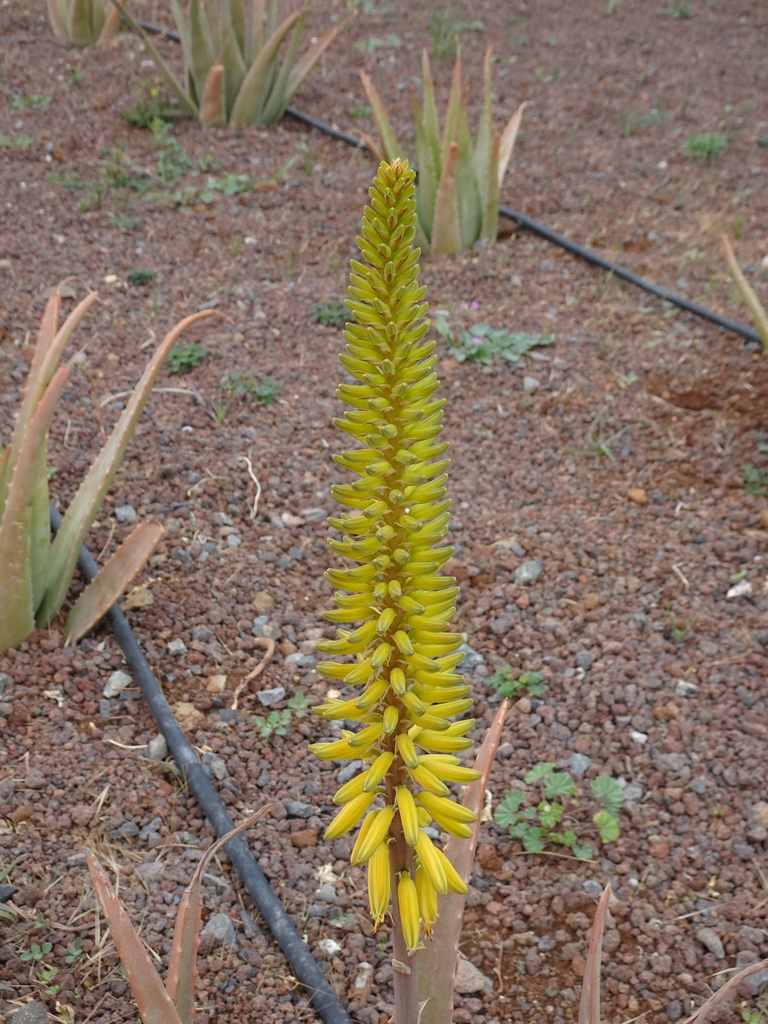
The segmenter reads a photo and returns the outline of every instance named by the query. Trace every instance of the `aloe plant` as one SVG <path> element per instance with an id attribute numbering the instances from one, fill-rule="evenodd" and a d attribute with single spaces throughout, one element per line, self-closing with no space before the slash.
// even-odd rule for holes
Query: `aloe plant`
<path id="1" fill-rule="evenodd" d="M 168 86 L 185 109 L 204 124 L 269 124 L 281 119 L 293 95 L 347 23 L 347 19 L 321 36 L 299 57 L 300 39 L 309 8 L 305 6 L 279 22 L 278 0 L 191 0 L 186 8 L 180 0 L 171 0 L 184 56 L 184 80 L 180 82 L 156 46 L 119 0 L 115 1 L 131 26 L 142 38 L 148 52 Z"/>
<path id="2" fill-rule="evenodd" d="M 112 434 L 96 458 L 65 515 L 54 540 L 50 540 L 47 435 L 56 404 L 70 376 L 71 364 L 59 366 L 66 344 L 98 296 L 93 292 L 78 304 L 59 328 L 61 298 L 59 289 L 47 301 L 19 414 L 9 443 L 0 454 L 0 593 L 3 599 L 0 620 L 0 654 L 24 641 L 37 628 L 49 626 L 64 602 L 73 576 L 79 550 L 114 476 L 164 359 L 184 330 L 213 311 L 202 311 L 181 321 L 167 334 L 146 368 Z M 79 638 L 102 616 L 144 564 L 163 531 L 157 524 L 144 524 L 135 531 L 107 563 L 97 580 L 88 586 L 71 610 L 66 626 L 67 641 Z"/>
<path id="3" fill-rule="evenodd" d="M 48 17 L 56 39 L 82 47 L 104 44 L 114 37 L 119 29 L 121 15 L 119 10 L 112 4 L 111 0 L 47 0 Z"/>
<path id="4" fill-rule="evenodd" d="M 526 104 L 521 104 L 500 133 L 493 132 L 492 75 L 492 53 L 489 47 L 484 60 L 484 102 L 478 134 L 473 141 L 468 122 L 467 91 L 462 74 L 461 53 L 457 55 L 444 126 L 441 136 L 428 51 L 423 51 L 424 96 L 421 107 L 415 97 L 413 101 L 416 131 L 413 157 L 418 170 L 416 244 L 438 256 L 469 248 L 481 239 L 494 241 L 497 235 L 501 187 L 513 150 Z M 361 71 L 361 79 L 376 121 L 384 157 L 389 161 L 406 153 L 398 140 L 383 101 L 366 73 Z"/>

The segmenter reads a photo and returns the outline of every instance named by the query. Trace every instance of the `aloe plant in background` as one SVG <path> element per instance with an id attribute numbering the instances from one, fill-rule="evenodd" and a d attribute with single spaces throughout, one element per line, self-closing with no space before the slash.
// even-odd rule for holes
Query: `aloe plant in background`
<path id="1" fill-rule="evenodd" d="M 484 102 L 478 134 L 473 141 L 468 122 L 467 90 L 462 74 L 461 53 L 457 55 L 443 132 L 441 137 L 428 51 L 423 52 L 424 97 L 421 106 L 414 97 L 416 127 L 414 162 L 418 169 L 416 244 L 438 256 L 469 248 L 481 239 L 494 241 L 497 235 L 501 185 L 511 157 L 526 104 L 521 104 L 500 133 L 493 131 L 492 76 L 492 53 L 489 47 L 484 60 Z M 361 70 L 360 75 L 376 121 L 384 157 L 389 161 L 405 155 L 382 100 L 367 74 Z"/>
<path id="2" fill-rule="evenodd" d="M 47 0 L 47 6 L 49 21 L 55 36 L 58 40 L 82 47 L 104 44 L 113 38 L 119 30 L 121 13 L 109 0 Z"/>
<path id="3" fill-rule="evenodd" d="M 53 541 L 50 537 L 47 450 L 48 429 L 58 400 L 70 376 L 71 364 L 59 366 L 66 344 L 98 296 L 93 292 L 80 302 L 59 328 L 61 297 L 58 289 L 47 302 L 20 411 L 9 443 L 0 455 L 0 655 L 24 641 L 36 628 L 49 626 L 65 601 L 82 544 L 116 472 L 164 359 L 184 330 L 213 311 L 203 311 L 185 318 L 168 333 L 146 368 L 111 435 L 96 458 L 72 502 Z M 73 607 L 66 622 L 67 642 L 82 636 L 111 606 L 152 552 L 163 531 L 159 524 L 142 523 L 109 560 L 97 579 L 88 586 Z"/>
<path id="4" fill-rule="evenodd" d="M 730 274 L 749 310 L 756 328 L 762 340 L 764 351 L 768 353 L 768 313 L 744 275 L 739 265 L 730 241 L 727 235 L 721 234 L 721 242 Z"/>
<path id="5" fill-rule="evenodd" d="M 115 1 L 131 26 L 142 38 L 148 52 L 168 86 L 185 109 L 204 124 L 269 124 L 281 119 L 293 95 L 348 22 L 348 18 L 321 36 L 299 57 L 298 52 L 308 6 L 289 15 L 280 23 L 277 0 L 193 0 L 185 8 L 180 0 L 171 0 L 184 58 L 184 79 L 183 84 L 171 69 L 156 46 L 119 0 Z"/>

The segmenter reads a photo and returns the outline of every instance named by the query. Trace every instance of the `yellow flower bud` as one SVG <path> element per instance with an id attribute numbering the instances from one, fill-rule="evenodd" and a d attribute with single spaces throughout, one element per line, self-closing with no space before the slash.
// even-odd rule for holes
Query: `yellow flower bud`
<path id="1" fill-rule="evenodd" d="M 409 951 L 415 950 L 419 943 L 420 933 L 420 918 L 418 897 L 415 883 L 408 872 L 403 871 L 398 884 L 397 895 L 401 926 L 406 946 Z"/>

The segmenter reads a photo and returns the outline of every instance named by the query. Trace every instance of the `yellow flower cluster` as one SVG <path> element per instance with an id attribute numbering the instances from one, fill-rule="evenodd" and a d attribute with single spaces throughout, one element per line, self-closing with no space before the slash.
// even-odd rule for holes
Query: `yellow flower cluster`
<path id="1" fill-rule="evenodd" d="M 348 305 L 357 322 L 348 324 L 342 364 L 357 383 L 340 385 L 338 394 L 350 408 L 335 424 L 362 446 L 334 457 L 337 463 L 357 476 L 353 483 L 334 486 L 333 495 L 349 511 L 328 521 L 343 537 L 329 541 L 335 553 L 357 564 L 351 568 L 327 570 L 326 577 L 338 590 L 328 620 L 339 624 L 338 639 L 321 644 L 322 653 L 348 659 L 322 662 L 317 669 L 324 677 L 364 689 L 358 697 L 331 698 L 315 710 L 327 720 L 360 724 L 358 731 L 343 728 L 339 739 L 310 748 L 323 760 L 362 760 L 366 767 L 340 789 L 333 800 L 342 806 L 326 831 L 326 839 L 342 836 L 362 821 L 351 856 L 352 865 L 368 864 L 370 910 L 378 925 L 389 907 L 395 878 L 398 916 L 408 950 L 418 946 L 422 923 L 428 935 L 438 914 L 437 894 L 466 892 L 465 882 L 423 829 L 434 823 L 453 836 L 470 837 L 475 816 L 452 799 L 447 783 L 468 783 L 480 774 L 460 764 L 456 754 L 469 748 L 473 720 L 460 718 L 471 707 L 470 688 L 457 671 L 462 637 L 448 629 L 459 591 L 453 578 L 439 575 L 453 549 L 438 546 L 448 531 L 447 443 L 439 441 L 444 400 L 436 399 L 435 344 L 424 340 L 428 330 L 426 289 L 418 285 L 419 251 L 413 247 L 415 227 L 414 173 L 403 160 L 379 165 L 357 243 L 365 263 L 353 260 Z"/>

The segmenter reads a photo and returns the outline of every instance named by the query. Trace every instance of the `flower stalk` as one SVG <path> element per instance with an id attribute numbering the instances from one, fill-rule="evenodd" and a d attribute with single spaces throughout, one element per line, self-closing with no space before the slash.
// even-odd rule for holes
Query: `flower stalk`
<path id="1" fill-rule="evenodd" d="M 457 670 L 463 636 L 449 630 L 458 594 L 454 578 L 440 574 L 453 549 L 441 544 L 448 530 L 450 501 L 446 498 L 447 442 L 441 441 L 443 400 L 436 398 L 435 344 L 428 340 L 426 289 L 418 284 L 420 250 L 412 247 L 416 229 L 415 176 L 404 159 L 380 164 L 364 214 L 358 246 L 365 263 L 353 259 L 348 305 L 357 322 L 348 324 L 342 364 L 355 382 L 342 384 L 337 392 L 350 408 L 334 423 L 361 446 L 333 456 L 356 479 L 333 487 L 334 498 L 347 510 L 328 521 L 340 536 L 328 541 L 335 553 L 355 564 L 326 571 L 326 579 L 338 588 L 327 618 L 338 625 L 338 639 L 320 644 L 320 651 L 334 658 L 317 666 L 321 675 L 356 691 L 329 698 L 315 710 L 328 721 L 356 725 L 342 730 L 339 738 L 315 744 L 310 748 L 322 760 L 363 760 L 364 769 L 340 789 L 333 800 L 342 806 L 326 830 L 326 839 L 338 838 L 360 825 L 350 862 L 367 866 L 370 909 L 378 927 L 393 900 L 396 1013 L 397 1024 L 415 1024 L 419 1014 L 415 951 L 436 920 L 441 894 L 466 892 L 465 882 L 426 830 L 434 826 L 455 836 L 468 836 L 476 816 L 452 800 L 448 783 L 467 783 L 480 774 L 460 764 L 457 754 L 473 745 L 467 734 L 475 722 L 462 717 L 470 707 L 469 687 Z"/>

